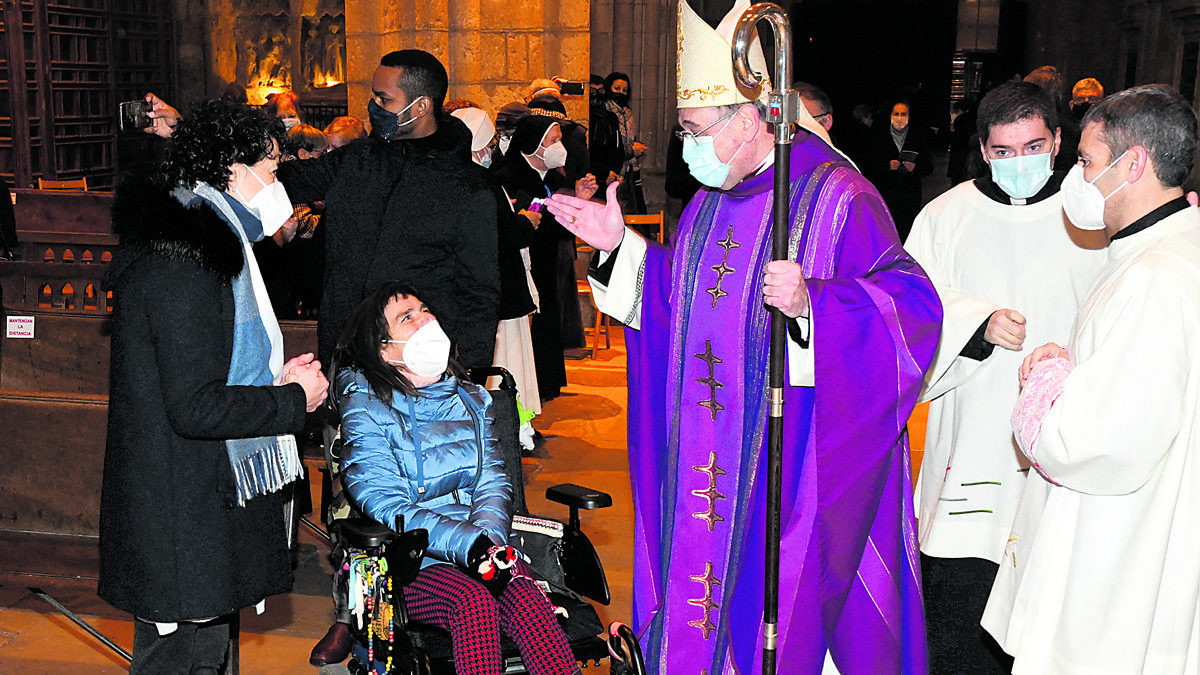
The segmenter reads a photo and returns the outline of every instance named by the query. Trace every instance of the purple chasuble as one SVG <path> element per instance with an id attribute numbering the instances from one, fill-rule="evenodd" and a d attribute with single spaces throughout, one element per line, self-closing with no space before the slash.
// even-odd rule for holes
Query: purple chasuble
<path id="1" fill-rule="evenodd" d="M 827 649 L 843 675 L 926 672 L 925 644 L 906 426 L 938 341 L 941 305 L 926 275 L 901 247 L 893 224 L 875 188 L 820 140 L 800 135 L 791 152 L 791 256 L 804 267 L 812 308 L 815 388 L 785 386 L 782 540 L 778 658 L 780 673 L 820 673 Z M 769 259 L 773 172 L 769 169 L 726 192 L 702 191 L 685 209 L 673 253 L 653 244 L 646 254 L 640 331 L 629 331 L 629 451 L 636 512 L 634 614 L 652 672 L 675 675 L 761 672 L 769 319 L 761 298 L 762 269 Z"/>

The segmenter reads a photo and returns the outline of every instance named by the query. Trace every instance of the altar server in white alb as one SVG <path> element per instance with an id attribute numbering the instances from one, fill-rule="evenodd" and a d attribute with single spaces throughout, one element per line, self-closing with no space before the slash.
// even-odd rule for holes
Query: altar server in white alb
<path id="1" fill-rule="evenodd" d="M 1188 206 L 1181 185 L 1191 171 L 1198 146 L 1197 119 L 1189 103 L 1168 87 L 1149 86 L 1123 91 L 1095 105 L 1084 118 L 1078 165 L 1072 168 L 1062 186 L 1064 210 L 1075 226 L 1105 230 L 1111 239 L 1106 262 L 1079 311 L 1065 349 L 1053 343 L 1035 349 L 1020 367 L 1024 388 L 1013 413 L 1014 432 L 1037 474 L 1030 474 L 982 624 L 1015 659 L 1014 673 L 1152 673 L 1156 675 L 1200 672 L 1200 246 L 1200 212 Z"/>
<path id="2" fill-rule="evenodd" d="M 922 398 L 931 401 L 926 444 L 920 480 L 919 534 L 931 673 L 1007 673 L 1009 663 L 979 625 L 1010 532 L 1029 467 L 1014 443 L 1009 418 L 1020 389 L 1015 373 L 1024 356 L 1023 345 L 1039 345 L 1069 332 L 1073 318 L 1105 258 L 1103 233 L 1079 230 L 1065 222 L 1059 188 L 1066 173 L 1051 170 L 1060 145 L 1056 107 L 1035 83 L 1009 81 L 988 94 L 977 109 L 980 150 L 991 174 L 959 185 L 932 201 L 918 216 L 905 246 L 933 281 L 944 307 L 943 330 L 934 363 L 928 372 Z"/>

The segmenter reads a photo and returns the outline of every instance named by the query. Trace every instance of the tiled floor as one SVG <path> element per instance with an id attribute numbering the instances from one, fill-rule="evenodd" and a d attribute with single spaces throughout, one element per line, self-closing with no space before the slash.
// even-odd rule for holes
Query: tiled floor
<path id="1" fill-rule="evenodd" d="M 565 507 L 545 501 L 545 487 L 569 481 L 611 493 L 615 505 L 607 510 L 581 513 L 582 524 L 604 561 L 613 600 L 611 606 L 598 608 L 602 621 L 628 620 L 631 598 L 633 517 L 625 451 L 626 401 L 625 372 L 626 360 L 619 328 L 613 330 L 613 349 L 603 350 L 596 357 L 567 360 L 569 386 L 561 397 L 548 403 L 534 423 L 546 439 L 524 463 L 530 511 L 565 519 Z M 132 646 L 132 624 L 129 616 L 108 606 L 95 595 L 94 542 L 85 541 L 77 549 L 27 553 L 48 560 L 44 576 L 0 574 L 0 674 L 126 673 L 128 663 L 30 592 L 29 587 L 40 587 L 126 650 Z M 241 672 L 248 675 L 312 674 L 318 670 L 307 663 L 310 648 L 323 635 L 332 618 L 325 547 L 315 535 L 303 529 L 294 592 L 268 600 L 266 613 L 256 617 L 251 609 L 242 613 Z M 920 447 L 924 436 L 924 418 L 920 409 L 914 419 L 914 444 Z M 919 467 L 919 449 L 913 458 Z"/>

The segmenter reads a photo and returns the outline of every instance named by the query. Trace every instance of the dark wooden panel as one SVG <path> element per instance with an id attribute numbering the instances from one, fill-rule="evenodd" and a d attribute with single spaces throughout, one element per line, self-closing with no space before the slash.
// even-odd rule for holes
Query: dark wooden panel
<path id="1" fill-rule="evenodd" d="M 19 237 L 23 241 L 28 233 L 41 232 L 76 233 L 111 235 L 111 208 L 113 195 L 109 192 L 95 192 L 27 189 L 13 189 L 16 200 L 13 206 Z"/>
<path id="2" fill-rule="evenodd" d="M 315 321 L 281 321 L 280 325 L 284 340 L 284 353 L 285 361 L 290 358 L 305 353 L 317 353 L 317 334 Z"/>
<path id="3" fill-rule="evenodd" d="M 37 393 L 86 394 L 108 396 L 110 320 L 108 316 L 46 311 L 11 311 L 7 313 L 34 317 L 35 325 L 34 338 L 5 338 L 0 354 L 0 389 Z"/>
<path id="4" fill-rule="evenodd" d="M 0 473 L 0 529 L 75 534 L 97 534 L 107 411 L 107 398 L 99 396 L 54 396 L 0 390 L 0 418 L 6 422 L 2 444 L 7 469 Z"/>

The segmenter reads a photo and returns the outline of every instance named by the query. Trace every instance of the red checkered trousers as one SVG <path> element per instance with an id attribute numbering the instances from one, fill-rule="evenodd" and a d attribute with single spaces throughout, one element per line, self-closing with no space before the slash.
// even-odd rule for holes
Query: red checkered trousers
<path id="1" fill-rule="evenodd" d="M 500 630 L 517 644 L 527 669 L 533 675 L 569 675 L 580 671 L 565 636 L 559 626 L 551 604 L 541 589 L 530 577 L 530 569 L 519 559 L 513 568 L 517 573 L 498 600 L 483 586 L 454 565 L 438 563 L 422 569 L 414 581 L 403 588 L 409 619 L 438 626 L 450 632 L 456 670 L 459 675 L 490 675 L 501 672 Z"/>

